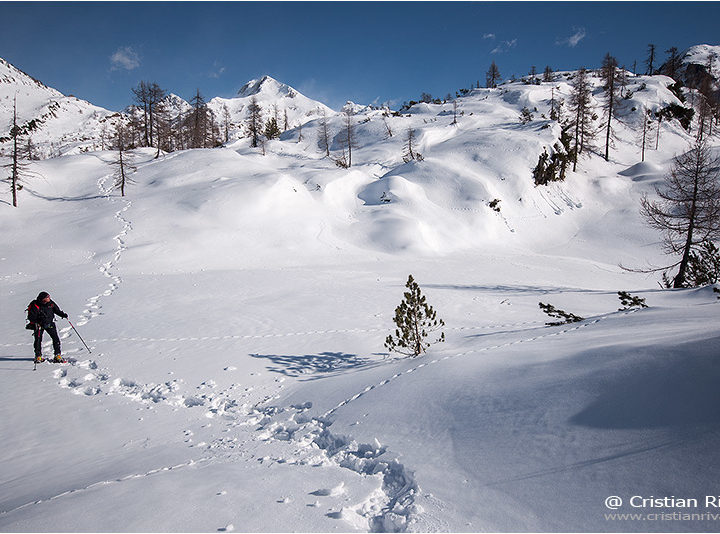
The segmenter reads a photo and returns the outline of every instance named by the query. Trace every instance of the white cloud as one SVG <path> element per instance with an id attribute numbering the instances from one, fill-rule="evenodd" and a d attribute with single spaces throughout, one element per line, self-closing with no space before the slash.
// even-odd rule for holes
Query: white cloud
<path id="1" fill-rule="evenodd" d="M 581 40 L 585 38 L 587 34 L 585 28 L 581 27 L 582 28 L 573 28 L 574 32 L 570 37 L 562 39 L 557 40 L 556 43 L 558 45 L 566 45 L 570 47 L 575 47 Z"/>
<path id="2" fill-rule="evenodd" d="M 495 39 L 496 35 L 493 33 L 487 33 L 483 35 L 483 39 Z"/>
<path id="3" fill-rule="evenodd" d="M 132 70 L 140 66 L 140 59 L 138 54 L 133 48 L 128 46 L 119 48 L 110 58 L 112 67 L 112 70 L 120 70 L 118 69 Z"/>
<path id="4" fill-rule="evenodd" d="M 216 79 L 221 77 L 227 69 L 218 62 L 216 60 L 213 65 L 213 70 L 209 75 L 209 77 L 214 78 Z"/>
<path id="5" fill-rule="evenodd" d="M 491 52 L 491 54 L 502 53 L 506 52 L 513 48 L 517 47 L 517 39 L 513 39 L 510 41 L 503 41 L 495 48 Z"/>

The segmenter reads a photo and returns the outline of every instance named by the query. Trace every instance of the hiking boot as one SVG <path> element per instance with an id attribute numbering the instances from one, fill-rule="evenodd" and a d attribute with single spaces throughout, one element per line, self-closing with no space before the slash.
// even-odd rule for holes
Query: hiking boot
<path id="1" fill-rule="evenodd" d="M 41 356 L 36 356 L 34 362 L 37 363 L 41 363 L 45 361 L 43 357 Z"/>
<path id="2" fill-rule="evenodd" d="M 67 362 L 60 354 L 56 354 L 53 360 L 54 363 L 67 363 Z"/>

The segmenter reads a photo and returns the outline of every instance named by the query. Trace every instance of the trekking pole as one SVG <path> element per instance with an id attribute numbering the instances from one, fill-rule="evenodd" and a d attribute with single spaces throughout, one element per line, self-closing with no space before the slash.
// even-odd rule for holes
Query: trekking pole
<path id="1" fill-rule="evenodd" d="M 36 324 L 35 323 L 34 332 L 34 340 L 35 340 L 38 334 L 39 328 L 40 327 Z M 34 360 L 34 366 L 33 371 L 36 371 L 37 369 L 37 357 L 35 357 Z"/>
<path id="2" fill-rule="evenodd" d="M 72 323 L 69 319 L 70 318 L 66 318 L 68 321 L 70 325 L 77 335 L 89 353 L 93 353 L 92 352 L 82 338 Z"/>

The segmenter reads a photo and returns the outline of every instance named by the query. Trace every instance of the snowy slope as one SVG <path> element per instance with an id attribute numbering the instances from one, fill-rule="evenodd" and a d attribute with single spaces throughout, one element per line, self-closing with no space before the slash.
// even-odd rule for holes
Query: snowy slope
<path id="1" fill-rule="evenodd" d="M 632 78 L 610 163 L 587 155 L 564 183 L 535 188 L 530 173 L 543 149 L 553 145 L 561 133 L 548 117 L 551 96 L 566 98 L 570 73 L 560 73 L 552 85 L 507 84 L 496 90 L 476 90 L 458 101 L 458 124 L 453 124 L 452 105 L 418 104 L 400 117 L 364 107 L 354 117 L 358 142 L 351 169 L 340 169 L 317 148 L 317 118 L 267 144 L 265 157 L 242 139 L 222 149 L 182 151 L 154 158 L 154 150 L 136 150 L 137 171 L 124 199 L 112 190 L 111 152 L 76 154 L 31 163 L 40 176 L 22 189 L 18 209 L 0 202 L 0 336 L 0 429 L 6 452 L 0 459 L 0 531 L 708 531 L 717 520 L 612 520 L 603 502 L 611 495 L 696 497 L 715 494 L 718 474 L 718 300 L 711 288 L 662 292 L 653 277 L 625 272 L 617 266 L 663 262 L 657 235 L 639 221 L 638 200 L 666 173 L 672 156 L 685 148 L 690 137 L 676 122 L 663 121 L 658 150 L 649 150 L 641 164 L 635 126 L 644 106 L 654 110 L 676 101 L 662 76 Z M 382 346 L 411 272 L 446 324 L 447 342 L 414 359 L 387 353 Z M 66 321 L 59 320 L 68 365 L 42 364 L 33 372 L 30 336 L 22 329 L 25 305 L 41 290 L 49 291 L 92 348 L 88 354 Z M 547 302 L 587 318 L 572 325 L 548 327 L 537 302 Z M 406 129 L 413 127 L 423 161 L 402 162 Z M 618 290 L 645 297 L 649 309 L 619 311 Z M 342 116 L 332 115 L 333 156 L 338 156 Z M 523 106 L 532 110 L 535 120 L 523 125 L 518 119 Z M 618 512 L 673 512 L 669 509 L 633 509 L 626 504 Z"/>

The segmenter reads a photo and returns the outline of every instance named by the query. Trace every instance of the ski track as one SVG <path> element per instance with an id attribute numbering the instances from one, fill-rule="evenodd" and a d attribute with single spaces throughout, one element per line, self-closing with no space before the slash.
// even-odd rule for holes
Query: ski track
<path id="1" fill-rule="evenodd" d="M 201 458 L 196 460 L 190 460 L 186 462 L 172 466 L 166 466 L 150 470 L 144 473 L 132 474 L 119 478 L 96 482 L 84 487 L 71 489 L 56 495 L 26 503 L 6 511 L 0 511 L 0 517 L 29 507 L 54 501 L 63 497 L 89 491 L 98 487 L 121 483 L 126 481 L 148 477 L 162 473 L 166 473 L 208 462 L 212 458 Z"/>
<path id="2" fill-rule="evenodd" d="M 416 522 L 423 509 L 416 501 L 421 492 L 411 471 L 398 461 L 397 457 L 376 440 L 374 444 L 361 444 L 347 436 L 333 434 L 330 430 L 333 416 L 337 411 L 367 394 L 404 376 L 445 361 L 472 354 L 479 354 L 541 339 L 568 334 L 598 323 L 613 314 L 608 314 L 562 329 L 554 329 L 547 333 L 432 359 L 422 358 L 416 366 L 388 377 L 352 395 L 318 417 L 307 416 L 312 403 L 282 407 L 273 406 L 268 403 L 279 398 L 285 378 L 277 378 L 274 392 L 267 386 L 261 391 L 235 384 L 218 392 L 213 381 L 203 382 L 190 394 L 181 394 L 185 386 L 183 379 L 172 380 L 161 384 L 141 384 L 127 378 L 114 378 L 93 359 L 81 360 L 69 358 L 70 365 L 54 370 L 53 375 L 60 387 L 70 389 L 74 394 L 92 397 L 99 394 L 124 396 L 132 401 L 150 405 L 163 404 L 176 409 L 202 409 L 206 418 L 218 418 L 226 423 L 228 432 L 233 428 L 243 428 L 250 436 L 238 445 L 238 439 L 225 437 L 189 445 L 215 451 L 216 455 L 117 479 L 97 482 L 85 487 L 66 491 L 57 495 L 27 503 L 8 511 L 1 511 L 1 515 L 55 500 L 72 494 L 220 459 L 219 453 L 241 447 L 240 454 L 245 456 L 251 443 L 285 442 L 291 451 L 287 457 L 258 456 L 257 461 L 349 469 L 361 476 L 378 477 L 380 487 L 359 503 L 326 515 L 332 518 L 341 519 L 356 528 L 373 532 L 404 532 Z M 122 283 L 122 278 L 114 272 L 125 248 L 125 238 L 132 228 L 132 224 L 124 215 L 133 203 L 122 198 L 123 207 L 113 214 L 123 228 L 114 238 L 116 246 L 112 259 L 100 265 L 98 270 L 111 281 L 105 291 L 88 299 L 78 325 L 84 325 L 101 314 L 101 300 L 112 295 Z M 284 333 L 168 338 L 114 338 L 89 340 L 90 343 L 115 342 L 175 342 L 260 339 L 320 335 L 385 332 L 386 328 L 353 328 Z M 526 327 L 522 331 L 533 329 L 543 322 L 532 321 L 478 326 L 466 326 L 447 329 L 460 332 L 464 331 L 493 330 L 515 327 Z M 98 188 L 110 202 L 119 202 L 111 195 L 113 188 L 106 185 L 110 175 L 98 179 Z M 318 496 L 334 496 L 343 491 L 342 485 L 331 489 L 321 488 L 312 494 Z M 77 377 L 69 377 L 67 371 L 72 368 L 81 370 Z M 66 339 L 71 328 L 65 328 L 61 332 Z M 3 348 L 26 344 L 0 344 Z"/>

